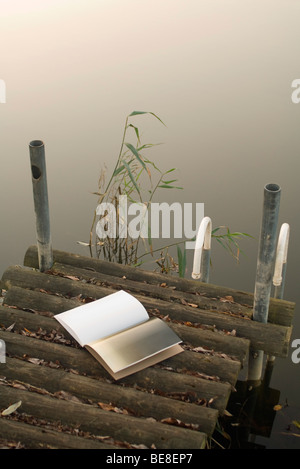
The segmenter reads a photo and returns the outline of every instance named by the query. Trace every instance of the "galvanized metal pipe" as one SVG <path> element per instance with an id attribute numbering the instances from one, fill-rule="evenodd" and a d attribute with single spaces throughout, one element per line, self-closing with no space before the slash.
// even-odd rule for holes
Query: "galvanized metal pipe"
<path id="1" fill-rule="evenodd" d="M 50 225 L 47 180 L 46 173 L 45 150 L 44 143 L 39 140 L 30 141 L 29 148 L 32 178 L 33 192 L 34 206 L 36 218 L 36 230 L 39 266 L 39 271 L 45 271 L 52 267 L 53 263 L 53 258 Z"/>
<path id="2" fill-rule="evenodd" d="M 280 201 L 281 189 L 277 184 L 267 184 L 264 189 L 264 194 L 263 213 L 261 227 L 259 250 L 257 264 L 255 287 L 254 296 L 253 315 L 253 319 L 260 322 L 266 323 L 268 319 L 268 313 L 270 296 L 272 284 L 272 277 L 274 266 L 278 218 Z"/>
<path id="3" fill-rule="evenodd" d="M 200 279 L 200 281 L 207 283 L 209 276 L 210 257 L 211 245 L 211 239 L 212 225 L 210 217 L 204 217 L 199 227 L 198 232 L 196 237 L 196 241 L 194 254 L 193 267 L 192 278 L 196 279 Z"/>
<path id="4" fill-rule="evenodd" d="M 276 243 L 276 238 L 278 219 L 281 189 L 277 184 L 267 184 L 264 188 L 264 195 L 263 208 L 257 265 L 255 285 L 253 311 L 253 320 L 267 324 L 271 290 L 272 286 L 272 277 L 274 266 Z M 248 369 L 248 381 L 257 382 L 261 379 L 263 364 L 264 352 L 260 350 L 256 350 L 250 349 Z"/>

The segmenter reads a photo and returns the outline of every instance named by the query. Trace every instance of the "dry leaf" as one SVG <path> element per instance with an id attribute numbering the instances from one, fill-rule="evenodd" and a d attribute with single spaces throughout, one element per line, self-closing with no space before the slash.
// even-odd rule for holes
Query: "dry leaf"
<path id="1" fill-rule="evenodd" d="M 233 297 L 229 295 L 230 296 L 226 296 L 222 298 L 220 298 L 221 303 L 222 302 L 226 302 L 224 303 L 229 302 L 231 303 L 234 302 L 234 298 Z"/>
<path id="2" fill-rule="evenodd" d="M 112 404 L 101 403 L 103 402 L 99 402 L 97 403 L 100 408 L 107 411 L 114 411 L 114 406 L 110 405 Z"/>
<path id="3" fill-rule="evenodd" d="M 3 411 L 2 411 L 1 415 L 6 416 L 6 415 L 10 415 L 12 413 L 20 407 L 22 403 L 22 401 L 19 401 L 14 404 L 13 404 Z"/>
<path id="4" fill-rule="evenodd" d="M 80 279 L 78 277 L 69 275 L 65 275 L 64 278 L 68 278 L 69 279 L 78 281 Z"/>
<path id="5" fill-rule="evenodd" d="M 162 423 L 165 423 L 173 425 L 191 429 L 196 430 L 200 427 L 199 426 L 198 424 L 189 423 L 185 423 L 178 419 L 169 417 L 161 420 Z"/>
<path id="6" fill-rule="evenodd" d="M 27 389 L 25 385 L 21 383 L 17 382 L 15 382 L 12 384 L 13 388 L 14 388 L 22 390 L 26 390 Z"/>
<path id="7" fill-rule="evenodd" d="M 161 420 L 162 423 L 166 423 L 176 425 L 181 425 L 182 423 L 179 419 L 168 417 L 170 418 L 165 418 Z"/>
<path id="8" fill-rule="evenodd" d="M 128 414 L 128 411 L 125 409 L 114 406 L 112 404 L 108 404 L 100 402 L 97 402 L 98 406 L 102 408 L 101 409 L 108 411 L 111 411 L 117 413 L 124 414 Z"/>
<path id="9" fill-rule="evenodd" d="M 208 353 L 212 350 L 206 349 L 204 347 L 198 346 L 200 347 L 196 347 L 192 349 L 194 351 L 200 353 Z"/>
<path id="10" fill-rule="evenodd" d="M 278 411 L 282 409 L 282 405 L 278 404 L 274 406 L 273 409 L 273 410 Z"/>
<path id="11" fill-rule="evenodd" d="M 185 321 L 184 324 L 185 325 L 190 327 L 193 326 L 193 323 L 189 321 Z"/>

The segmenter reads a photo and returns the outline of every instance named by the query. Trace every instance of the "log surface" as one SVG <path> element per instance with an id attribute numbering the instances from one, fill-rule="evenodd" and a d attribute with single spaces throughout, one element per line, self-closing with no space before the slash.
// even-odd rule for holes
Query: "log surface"
<path id="1" fill-rule="evenodd" d="M 158 448 L 205 448 L 208 439 L 213 433 L 219 416 L 223 414 L 240 372 L 247 364 L 250 346 L 276 356 L 286 356 L 290 337 L 294 304 L 280 300 L 272 300 L 270 307 L 270 323 L 261 325 L 252 321 L 252 309 L 253 295 L 247 293 L 164 275 L 54 250 L 54 265 L 49 271 L 41 273 L 37 268 L 37 247 L 31 246 L 26 253 L 23 266 L 11 266 L 3 273 L 1 284 L 4 293 L 0 313 L 0 338 L 6 345 L 6 362 L 0 364 L 0 434 L 26 448 Z M 182 338 L 184 352 L 160 363 L 115 382 L 105 370 L 85 349 L 81 348 L 53 316 L 58 313 L 103 297 L 121 289 L 126 290 L 140 300 L 150 315 L 162 318 Z M 4 416 L 1 412 L 16 401 L 22 402 L 20 406 L 12 415 Z"/>

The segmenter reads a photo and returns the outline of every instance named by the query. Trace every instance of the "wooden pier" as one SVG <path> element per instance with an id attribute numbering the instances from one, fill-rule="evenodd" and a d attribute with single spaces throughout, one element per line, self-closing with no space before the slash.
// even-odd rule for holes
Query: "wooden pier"
<path id="1" fill-rule="evenodd" d="M 53 250 L 53 267 L 45 272 L 39 272 L 37 248 L 32 245 L 26 252 L 23 266 L 10 266 L 2 275 L 3 303 L 0 307 L 0 339 L 4 341 L 7 355 L 5 363 L 0 363 L 0 439 L 15 443 L 26 448 L 80 448 L 117 449 L 124 448 L 181 449 L 205 448 L 219 418 L 224 412 L 241 370 L 247 366 L 249 349 L 261 350 L 272 356 L 287 357 L 295 305 L 288 301 L 271 299 L 268 324 L 252 321 L 253 299 L 252 294 L 190 280 L 155 273 L 65 252 Z M 163 318 L 183 341 L 184 352 L 159 364 L 115 382 L 88 352 L 77 345 L 55 319 L 53 315 L 105 296 L 121 289 L 128 291 L 141 301 L 150 315 Z M 17 402 L 22 402 L 16 411 L 6 416 L 1 412 Z"/>

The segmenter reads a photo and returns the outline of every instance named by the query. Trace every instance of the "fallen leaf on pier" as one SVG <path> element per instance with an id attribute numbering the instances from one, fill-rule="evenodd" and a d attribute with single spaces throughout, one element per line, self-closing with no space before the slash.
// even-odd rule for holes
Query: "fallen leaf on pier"
<path id="1" fill-rule="evenodd" d="M 207 353 L 212 352 L 211 349 L 207 349 L 203 347 L 199 346 L 198 347 L 194 347 L 192 350 L 199 353 Z"/>
<path id="2" fill-rule="evenodd" d="M 227 302 L 231 303 L 234 302 L 234 298 L 231 296 L 226 296 L 222 298 L 220 298 L 220 301 L 225 303 Z"/>
<path id="3" fill-rule="evenodd" d="M 43 360 L 38 358 L 28 358 L 27 361 L 33 364 L 35 364 L 39 365 L 43 363 Z"/>
<path id="4" fill-rule="evenodd" d="M 178 419 L 169 417 L 161 420 L 162 423 L 165 423 L 173 425 L 191 429 L 196 430 L 200 427 L 199 426 L 198 424 L 191 424 L 185 423 Z"/>
<path id="5" fill-rule="evenodd" d="M 68 278 L 68 279 L 77 281 L 80 279 L 78 277 L 70 275 L 64 275 L 64 278 Z"/>
<path id="6" fill-rule="evenodd" d="M 197 304 L 191 303 L 187 301 L 183 298 L 182 297 L 181 302 L 182 304 L 188 306 L 195 307 L 193 308 L 198 308 L 199 306 Z"/>
<path id="7" fill-rule="evenodd" d="M 22 401 L 19 401 L 14 404 L 13 404 L 4 410 L 2 411 L 1 415 L 6 416 L 6 415 L 10 415 L 12 413 L 20 407 L 22 403 Z"/>
<path id="8" fill-rule="evenodd" d="M 97 405 L 102 409 L 108 411 L 110 411 L 121 414 L 129 414 L 129 413 L 126 409 L 117 407 L 111 404 L 104 403 L 100 402 L 98 402 Z"/>
<path id="9" fill-rule="evenodd" d="M 23 384 L 19 382 L 15 382 L 15 380 L 12 384 L 12 387 L 16 389 L 25 390 L 28 388 Z"/>
<path id="10" fill-rule="evenodd" d="M 107 411 L 114 411 L 114 407 L 113 405 L 100 402 L 97 403 L 100 408 Z"/>

